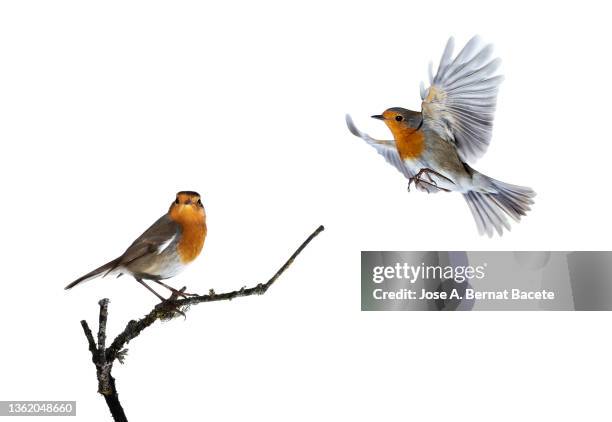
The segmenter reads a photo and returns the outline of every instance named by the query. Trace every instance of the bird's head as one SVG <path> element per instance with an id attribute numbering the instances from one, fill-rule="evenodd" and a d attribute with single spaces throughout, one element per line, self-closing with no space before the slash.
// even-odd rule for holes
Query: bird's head
<path id="1" fill-rule="evenodd" d="M 175 201 L 171 204 L 169 212 L 174 219 L 177 220 L 196 218 L 203 218 L 205 214 L 204 208 L 201 200 L 201 196 L 196 192 L 192 191 L 181 191 L 176 194 Z"/>
<path id="2" fill-rule="evenodd" d="M 421 128 L 422 122 L 422 113 L 398 107 L 394 107 L 386 110 L 380 115 L 374 115 L 370 117 L 381 120 L 385 123 L 394 134 L 402 131 L 408 129 L 416 130 Z"/>

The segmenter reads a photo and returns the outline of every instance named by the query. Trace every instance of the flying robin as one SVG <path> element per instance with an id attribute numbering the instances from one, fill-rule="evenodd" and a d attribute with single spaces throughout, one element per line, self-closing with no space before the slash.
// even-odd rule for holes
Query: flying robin
<path id="1" fill-rule="evenodd" d="M 383 121 L 391 131 L 394 141 L 374 139 L 357 129 L 349 115 L 345 117 L 350 131 L 373 147 L 392 165 L 408 179 L 408 191 L 412 183 L 420 190 L 430 193 L 455 191 L 462 193 L 474 217 L 480 234 L 486 233 L 490 238 L 495 230 L 501 236 L 504 228 L 510 230 L 507 215 L 517 221 L 530 210 L 535 192 L 530 188 L 505 183 L 489 177 L 473 169 L 468 163 L 473 163 L 485 153 L 490 142 L 498 89 L 503 77 L 495 75 L 500 63 L 500 58 L 491 59 L 492 45 L 482 46 L 477 36 L 471 39 L 453 60 L 454 38 L 449 39 L 434 78 L 431 62 L 429 68 L 430 87 L 426 89 L 421 82 L 421 112 L 395 107 L 387 109 L 383 114 L 371 116 Z"/>
<path id="2" fill-rule="evenodd" d="M 181 290 L 177 290 L 161 281 L 172 277 L 179 273 L 191 262 L 197 258 L 203 247 L 207 231 L 205 211 L 199 194 L 192 191 L 180 191 L 177 195 L 168 212 L 160 218 L 132 243 L 122 255 L 115 259 L 70 283 L 64 289 L 69 289 L 82 282 L 112 274 L 118 277 L 124 274 L 131 275 L 141 284 L 163 301 L 165 299 L 143 281 L 150 280 L 170 290 L 174 294 L 183 296 L 188 295 Z"/>

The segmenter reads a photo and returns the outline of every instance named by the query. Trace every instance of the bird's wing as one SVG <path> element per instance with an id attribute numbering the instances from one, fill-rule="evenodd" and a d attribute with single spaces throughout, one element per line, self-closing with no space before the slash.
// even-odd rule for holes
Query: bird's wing
<path id="1" fill-rule="evenodd" d="M 388 163 L 392 165 L 407 178 L 413 177 L 414 175 L 405 165 L 401 159 L 398 152 L 394 141 L 382 140 L 377 140 L 362 132 L 356 127 L 351 117 L 347 113 L 346 117 L 346 121 L 348 128 L 352 134 L 362 139 L 371 146 L 376 149 L 379 154 L 383 156 Z"/>
<path id="2" fill-rule="evenodd" d="M 180 225 L 174 221 L 166 214 L 160 218 L 129 246 L 122 256 L 118 265 L 124 265 L 129 263 L 146 255 L 153 254 L 160 254 L 180 233 Z"/>
<path id="3" fill-rule="evenodd" d="M 421 88 L 422 109 L 425 125 L 433 130 L 446 140 L 455 144 L 462 161 L 472 162 L 481 157 L 486 151 L 491 139 L 498 89 L 504 77 L 495 74 L 501 62 L 499 58 L 492 59 L 493 46 L 489 44 L 482 47 L 479 37 L 475 36 L 465 46 L 453 60 L 454 38 L 450 38 L 443 53 L 435 77 L 433 75 L 431 62 L 429 68 L 430 87 L 425 90 L 423 82 Z"/>

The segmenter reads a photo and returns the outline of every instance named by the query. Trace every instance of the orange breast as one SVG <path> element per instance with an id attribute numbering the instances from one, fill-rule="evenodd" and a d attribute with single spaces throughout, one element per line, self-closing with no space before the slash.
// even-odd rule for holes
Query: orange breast
<path id="1" fill-rule="evenodd" d="M 399 127 L 391 128 L 401 160 L 412 159 L 420 157 L 425 147 L 425 136 L 423 130 L 416 130 L 412 128 Z"/>
<path id="2" fill-rule="evenodd" d="M 181 240 L 178 245 L 178 251 L 182 262 L 186 264 L 194 260 L 199 255 L 203 248 L 206 234 L 206 225 L 204 224 L 198 227 L 190 226 L 184 226 Z"/>
<path id="3" fill-rule="evenodd" d="M 171 210 L 170 217 L 181 226 L 181 238 L 177 247 L 181 261 L 185 264 L 189 263 L 198 257 L 203 248 L 207 230 L 204 211 L 202 209 L 196 210 L 185 209 L 180 211 Z"/>

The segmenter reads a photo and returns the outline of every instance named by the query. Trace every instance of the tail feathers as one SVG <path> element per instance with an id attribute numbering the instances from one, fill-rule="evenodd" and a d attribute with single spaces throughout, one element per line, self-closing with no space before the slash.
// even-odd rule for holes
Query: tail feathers
<path id="1" fill-rule="evenodd" d="M 536 194 L 531 188 L 514 185 L 498 181 L 483 175 L 490 183 L 491 188 L 489 193 L 470 191 L 464 194 L 465 198 L 477 224 L 478 230 L 481 235 L 486 233 L 488 237 L 492 237 L 495 230 L 500 236 L 503 234 L 503 228 L 511 229 L 507 216 L 518 222 L 530 209 L 530 205 L 534 203 L 533 198 Z"/>
<path id="2" fill-rule="evenodd" d="M 70 289 L 78 284 L 98 277 L 107 275 L 107 273 L 115 269 L 119 263 L 120 258 L 115 258 L 117 259 L 111 261 L 96 269 L 86 274 L 72 282 L 65 287 L 65 291 L 66 290 Z"/>

